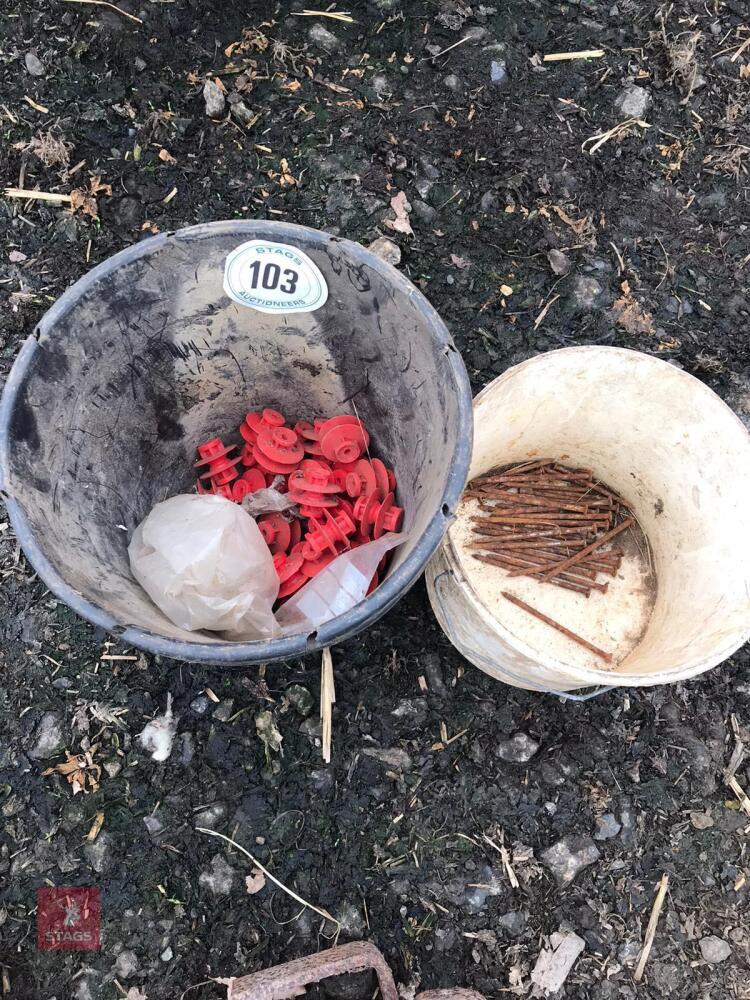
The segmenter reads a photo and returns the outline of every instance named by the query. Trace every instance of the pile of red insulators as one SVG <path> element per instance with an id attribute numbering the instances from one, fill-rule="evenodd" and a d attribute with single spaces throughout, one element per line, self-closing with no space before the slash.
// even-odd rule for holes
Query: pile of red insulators
<path id="1" fill-rule="evenodd" d="M 262 514 L 256 522 L 269 547 L 280 582 L 279 598 L 287 598 L 343 552 L 380 537 L 387 531 L 399 531 L 403 518 L 403 509 L 394 505 L 395 474 L 378 459 L 369 457 L 369 434 L 357 416 L 343 415 L 311 423 L 302 419 L 290 428 L 281 413 L 272 409 L 248 413 L 238 431 L 245 443 L 238 454 L 238 445 L 226 445 L 217 437 L 198 446 L 198 494 L 215 494 L 240 503 L 246 495 L 273 485 L 297 504 L 299 516 L 289 518 L 289 512 Z M 372 580 L 368 593 L 374 590 L 384 569 L 384 558 Z"/>

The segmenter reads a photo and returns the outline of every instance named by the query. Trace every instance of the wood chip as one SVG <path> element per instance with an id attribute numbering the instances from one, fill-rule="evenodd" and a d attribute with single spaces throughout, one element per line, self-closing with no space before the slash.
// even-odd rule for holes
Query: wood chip
<path id="1" fill-rule="evenodd" d="M 641 982 L 655 936 L 659 919 L 668 888 L 669 880 L 668 874 L 664 874 L 661 878 L 649 921 L 644 941 L 633 977 L 635 982 Z"/>
<path id="2" fill-rule="evenodd" d="M 543 56 L 543 62 L 555 62 L 585 59 L 600 58 L 605 55 L 605 51 L 600 49 L 589 50 L 571 51 L 547 54 Z"/>

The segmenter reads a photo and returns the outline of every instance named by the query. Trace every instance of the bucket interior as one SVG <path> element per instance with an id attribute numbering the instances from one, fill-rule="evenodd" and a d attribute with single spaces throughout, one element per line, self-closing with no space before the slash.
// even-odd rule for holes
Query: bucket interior
<path id="1" fill-rule="evenodd" d="M 750 438 L 739 420 L 715 394 L 693 377 L 666 363 L 635 352 L 609 348 L 574 348 L 534 358 L 501 376 L 475 399 L 475 440 L 470 479 L 500 465 L 548 457 L 572 466 L 586 466 L 627 501 L 649 541 L 655 570 L 656 592 L 648 598 L 648 614 L 642 622 L 632 621 L 632 642 L 613 673 L 653 683 L 700 672 L 728 657 L 745 639 L 750 628 L 750 534 L 747 511 L 750 488 Z M 588 600 L 530 581 L 527 601 L 606 649 L 629 614 L 636 619 L 646 605 L 638 602 L 639 581 L 633 579 L 618 604 L 611 594 L 592 594 Z M 520 640 L 542 664 L 596 667 L 607 680 L 602 661 L 509 605 L 498 619 L 514 641 Z M 461 539 L 462 526 L 458 525 L 449 533 L 469 583 L 483 565 L 473 562 Z M 502 579 L 506 571 L 491 568 Z"/>
<path id="2" fill-rule="evenodd" d="M 439 541 L 464 484 L 471 445 L 470 393 L 462 363 L 438 315 L 404 277 L 357 245 L 300 227 L 270 223 L 222 223 L 202 226 L 145 241 L 106 262 L 79 282 L 47 313 L 13 369 L 3 401 L 2 474 L 20 523 L 16 525 L 25 550 L 50 586 L 92 620 L 206 647 L 230 645 L 209 634 L 186 633 L 167 621 L 130 575 L 126 548 L 134 528 L 158 501 L 193 488 L 196 445 L 215 436 L 232 440 L 247 411 L 272 406 L 292 421 L 356 412 L 372 435 L 372 451 L 395 470 L 407 541 L 395 553 L 387 578 L 343 630 L 383 612 L 417 576 Z M 286 242 L 305 250 L 322 272 L 330 288 L 327 303 L 317 311 L 290 315 L 268 315 L 229 300 L 222 288 L 225 257 L 240 244 L 255 237 Z M 274 642 L 242 644 L 248 657 L 274 657 Z M 166 649 L 150 646 L 179 656 L 180 647 Z"/>

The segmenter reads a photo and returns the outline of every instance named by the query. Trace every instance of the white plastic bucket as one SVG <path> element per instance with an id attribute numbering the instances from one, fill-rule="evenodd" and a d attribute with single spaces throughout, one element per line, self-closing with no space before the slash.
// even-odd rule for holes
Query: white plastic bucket
<path id="1" fill-rule="evenodd" d="M 427 586 L 433 609 L 450 642 L 474 665 L 510 685 L 533 690 L 568 691 L 596 685 L 623 686 L 671 683 L 698 675 L 722 662 L 750 637 L 750 436 L 734 413 L 705 385 L 672 365 L 640 353 L 608 347 L 580 347 L 545 353 L 508 370 L 474 398 L 474 443 L 470 479 L 503 464 L 548 457 L 591 468 L 599 479 L 625 497 L 649 540 L 656 572 L 657 590 L 650 618 L 640 641 L 617 666 L 609 670 L 570 664 L 561 642 L 510 614 L 505 623 L 479 598 L 458 557 L 456 543 L 460 526 L 454 523 L 427 569 Z"/>

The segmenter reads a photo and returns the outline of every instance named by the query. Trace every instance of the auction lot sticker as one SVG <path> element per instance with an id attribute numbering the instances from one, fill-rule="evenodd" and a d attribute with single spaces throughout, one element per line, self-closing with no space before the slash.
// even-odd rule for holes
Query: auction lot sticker
<path id="1" fill-rule="evenodd" d="M 224 277 L 224 289 L 227 295 L 236 302 L 265 313 L 313 312 L 326 302 L 328 295 L 327 284 L 319 268 L 305 253 L 290 245 L 264 240 L 255 239 L 241 245 L 226 257 Z"/>

